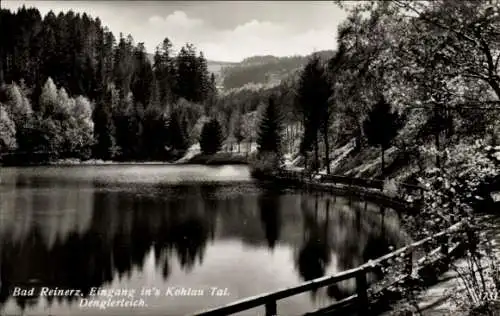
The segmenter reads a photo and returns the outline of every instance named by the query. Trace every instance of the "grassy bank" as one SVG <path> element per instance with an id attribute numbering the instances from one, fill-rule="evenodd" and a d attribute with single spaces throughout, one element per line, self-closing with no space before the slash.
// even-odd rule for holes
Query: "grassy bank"
<path id="1" fill-rule="evenodd" d="M 180 164 L 192 164 L 215 165 L 226 165 L 233 164 L 231 165 L 240 164 L 248 164 L 248 158 L 245 154 L 241 154 L 227 153 L 222 152 L 211 155 L 199 154 L 194 156 L 186 161 Z"/>
<path id="2" fill-rule="evenodd" d="M 52 166 L 56 165 L 60 166 L 69 165 L 107 165 L 130 164 L 160 164 L 183 165 L 187 164 L 210 165 L 235 165 L 248 164 L 248 155 L 232 153 L 221 152 L 211 155 L 205 155 L 200 153 L 196 154 L 191 157 L 186 157 L 180 160 L 176 159 L 151 161 L 145 160 L 130 160 L 121 161 L 113 160 L 91 159 L 68 158 L 66 159 L 52 159 L 48 157 L 46 159 L 26 160 L 28 159 L 20 160 L 11 159 L 0 161 L 0 166 L 8 166 L 12 167 L 23 166 Z"/>
<path id="3" fill-rule="evenodd" d="M 90 165 L 128 165 L 132 164 L 155 165 L 171 165 L 176 163 L 165 161 L 115 161 L 109 160 L 93 159 L 83 160 L 75 158 L 68 159 L 59 159 L 43 161 L 16 162 L 12 161 L 5 163 L 0 162 L 0 166 L 9 167 L 24 167 L 47 166 L 71 166 Z"/>

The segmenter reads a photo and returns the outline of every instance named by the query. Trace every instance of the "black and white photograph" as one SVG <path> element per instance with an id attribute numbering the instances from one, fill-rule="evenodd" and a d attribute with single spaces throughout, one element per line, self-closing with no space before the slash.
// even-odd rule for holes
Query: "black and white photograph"
<path id="1" fill-rule="evenodd" d="M 0 0 L 0 316 L 294 316 L 319 315 L 350 316 L 500 316 L 500 0 L 362 1 L 145 1 Z"/>

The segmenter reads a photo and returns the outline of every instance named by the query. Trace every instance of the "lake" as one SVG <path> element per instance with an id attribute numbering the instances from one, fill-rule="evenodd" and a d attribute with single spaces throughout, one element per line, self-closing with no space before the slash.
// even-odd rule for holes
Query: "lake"
<path id="1" fill-rule="evenodd" d="M 389 252 L 389 246 L 398 247 L 408 242 L 408 238 L 401 230 L 396 212 L 377 205 L 321 193 L 315 194 L 273 187 L 252 181 L 247 166 L 108 165 L 102 166 L 0 168 L 0 315 L 69 315 L 188 315 L 200 310 L 226 304 L 236 300 L 298 284 L 302 282 L 357 266 L 368 260 Z M 278 302 L 278 312 L 283 315 L 298 315 L 324 306 L 354 291 L 353 282 L 345 282 L 335 289 L 322 289 Z M 91 304 L 98 299 L 105 301 L 113 296 L 117 299 L 134 301 L 134 307 L 115 307 L 101 308 Z M 43 287 L 53 290 L 71 290 L 82 295 L 65 296 L 39 295 Z M 13 296 L 15 288 L 26 290 L 33 288 L 39 293 L 33 297 Z M 238 315 L 256 315 L 264 311 L 262 307 Z"/>

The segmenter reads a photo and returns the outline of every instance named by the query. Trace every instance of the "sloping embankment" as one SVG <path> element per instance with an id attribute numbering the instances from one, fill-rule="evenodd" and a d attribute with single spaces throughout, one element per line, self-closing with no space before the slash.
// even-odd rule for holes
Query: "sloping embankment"
<path id="1" fill-rule="evenodd" d="M 298 175 L 294 177 L 288 176 L 281 176 L 277 173 L 271 176 L 259 177 L 263 180 L 271 181 L 273 183 L 282 187 L 293 188 L 304 190 L 311 192 L 326 192 L 341 196 L 350 196 L 369 201 L 398 210 L 403 210 L 406 212 L 415 212 L 420 207 L 416 203 L 410 202 L 400 198 L 389 192 L 382 190 L 360 186 L 323 182 L 319 179 L 302 177 L 300 172 L 295 174 Z"/>

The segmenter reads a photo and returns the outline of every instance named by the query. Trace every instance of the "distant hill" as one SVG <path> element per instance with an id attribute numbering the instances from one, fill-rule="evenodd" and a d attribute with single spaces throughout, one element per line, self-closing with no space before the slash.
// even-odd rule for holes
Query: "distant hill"
<path id="1" fill-rule="evenodd" d="M 283 79 L 288 77 L 301 68 L 307 63 L 311 55 L 303 56 L 277 57 L 269 54 L 264 56 L 254 56 L 246 58 L 241 62 L 222 68 L 221 77 L 224 90 L 237 89 L 248 85 L 253 86 L 257 85 L 274 86 L 280 83 Z M 316 52 L 323 59 L 328 59 L 332 57 L 334 53 L 333 49 L 325 51 Z"/>
<path id="2" fill-rule="evenodd" d="M 229 68 L 238 65 L 238 63 L 230 62 L 216 61 L 208 60 L 207 63 L 207 67 L 209 72 L 214 74 L 216 79 L 216 84 L 220 90 L 223 86 L 223 79 L 222 72 L 224 68 Z"/>
<path id="3" fill-rule="evenodd" d="M 216 61 L 208 60 L 207 63 L 208 67 L 208 71 L 215 74 L 216 76 L 221 74 L 223 68 L 227 67 L 231 67 L 239 64 L 234 62 L 230 62 Z"/>
<path id="4" fill-rule="evenodd" d="M 284 79 L 295 73 L 305 65 L 311 56 L 312 55 L 302 56 L 278 57 L 270 55 L 254 56 L 246 58 L 240 62 L 229 62 L 208 60 L 208 70 L 215 75 L 218 88 L 225 91 L 243 88 L 270 87 L 278 85 Z M 334 50 L 326 50 L 317 52 L 324 60 L 331 58 L 334 54 Z M 153 54 L 148 54 L 151 61 L 153 61 Z"/>
<path id="5" fill-rule="evenodd" d="M 262 56 L 255 56 L 249 57 L 244 59 L 240 64 L 246 66 L 252 66 L 266 64 L 279 62 L 281 57 L 277 57 L 272 55 L 264 55 Z M 295 56 L 293 57 L 298 57 L 300 58 L 302 56 Z M 286 57 L 284 58 L 288 58 L 290 57 Z"/>

